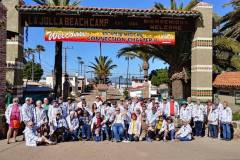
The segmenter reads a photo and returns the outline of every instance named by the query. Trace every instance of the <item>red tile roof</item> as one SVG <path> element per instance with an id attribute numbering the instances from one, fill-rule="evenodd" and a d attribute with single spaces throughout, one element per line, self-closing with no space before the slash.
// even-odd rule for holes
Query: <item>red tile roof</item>
<path id="1" fill-rule="evenodd" d="M 50 12 L 54 11 L 69 12 L 75 12 L 80 13 L 97 12 L 103 14 L 120 14 L 118 13 L 125 14 L 145 15 L 158 15 L 181 16 L 198 17 L 201 15 L 200 12 L 192 10 L 191 11 L 177 10 L 166 10 L 146 9 L 139 9 L 119 8 L 101 8 L 91 7 L 71 6 L 56 6 L 38 5 L 34 6 L 24 5 L 19 5 L 15 7 L 17 8 L 16 9 L 21 12 L 21 11 L 26 12 L 45 12 L 43 11 Z"/>
<path id="2" fill-rule="evenodd" d="M 220 87 L 221 89 L 221 87 L 225 88 L 226 87 L 230 88 L 237 87 L 239 88 L 240 86 L 240 72 L 224 72 L 222 73 L 216 77 L 216 78 L 213 83 L 213 86 L 218 88 Z"/>

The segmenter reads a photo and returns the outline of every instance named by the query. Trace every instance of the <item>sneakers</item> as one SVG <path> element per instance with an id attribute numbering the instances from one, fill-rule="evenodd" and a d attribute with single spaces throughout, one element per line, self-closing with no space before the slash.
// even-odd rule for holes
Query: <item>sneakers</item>
<path id="1" fill-rule="evenodd" d="M 124 140 L 121 142 L 128 143 L 131 141 L 125 140 Z"/>

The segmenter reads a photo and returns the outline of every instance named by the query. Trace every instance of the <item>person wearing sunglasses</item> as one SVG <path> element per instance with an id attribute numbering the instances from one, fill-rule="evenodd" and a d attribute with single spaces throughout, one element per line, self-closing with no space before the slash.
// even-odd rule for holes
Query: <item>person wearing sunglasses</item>
<path id="1" fill-rule="evenodd" d="M 21 106 L 17 103 L 19 102 L 18 98 L 14 98 L 13 101 L 13 103 L 8 106 L 5 113 L 6 119 L 9 126 L 9 128 L 7 134 L 7 144 L 11 143 L 10 142 L 10 138 L 12 135 L 13 134 L 14 141 L 12 142 L 16 142 L 16 137 L 18 133 L 18 129 L 22 126 L 20 124 L 22 120 L 21 118 L 22 116 L 21 110 Z"/>
<path id="2" fill-rule="evenodd" d="M 121 109 L 117 107 L 115 110 L 115 114 L 113 116 L 113 120 L 112 129 L 115 142 L 119 142 L 124 139 L 124 115 L 127 113 L 123 112 L 121 114 L 120 110 Z"/>

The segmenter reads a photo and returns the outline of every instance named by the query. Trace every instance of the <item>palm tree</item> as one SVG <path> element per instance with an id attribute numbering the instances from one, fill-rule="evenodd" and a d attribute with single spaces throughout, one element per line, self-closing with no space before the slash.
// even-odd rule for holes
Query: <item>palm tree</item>
<path id="1" fill-rule="evenodd" d="M 26 48 L 28 49 L 24 49 L 24 56 L 28 58 L 29 60 L 30 58 L 28 57 L 32 56 L 32 65 L 31 78 L 33 82 L 34 80 L 34 66 L 33 68 L 35 61 L 35 55 L 34 55 L 36 52 L 36 50 L 31 48 Z"/>
<path id="2" fill-rule="evenodd" d="M 148 53 L 149 52 L 145 52 L 140 50 L 135 50 L 136 47 L 136 49 L 140 46 L 138 45 L 130 45 L 132 46 L 125 47 L 119 50 L 117 56 L 118 58 L 123 57 L 131 57 L 135 58 L 134 57 L 138 58 L 143 61 L 142 68 L 144 72 L 144 78 L 146 82 L 148 79 L 149 60 L 152 58 L 156 57 L 154 56 L 153 55 Z"/>
<path id="3" fill-rule="evenodd" d="M 240 66 L 239 63 L 240 55 L 239 57 L 240 50 L 239 45 L 240 47 L 240 42 L 233 38 L 227 36 L 224 31 L 221 30 L 221 24 L 223 17 L 219 16 L 215 13 L 214 15 L 213 13 L 213 28 L 216 29 L 213 34 L 213 62 L 214 64 L 213 69 L 214 77 L 223 71 L 229 71 L 240 70 Z"/>
<path id="4" fill-rule="evenodd" d="M 224 33 L 225 36 L 235 39 L 239 41 L 240 41 L 240 9 L 240 0 L 231 0 L 230 3 L 225 4 L 224 6 L 229 6 L 230 4 L 233 8 L 233 11 L 230 12 L 223 16 L 221 20 L 221 24 L 223 24 L 223 25 L 220 30 L 220 31 Z"/>
<path id="5" fill-rule="evenodd" d="M 41 66 L 41 57 L 40 53 L 43 52 L 45 52 L 45 50 L 44 46 L 40 45 L 37 45 L 36 48 L 36 53 L 37 51 L 39 58 L 39 62 Z"/>
<path id="6" fill-rule="evenodd" d="M 112 59 L 107 56 L 98 56 L 100 57 L 95 57 L 95 63 L 91 62 L 91 65 L 87 67 L 89 67 L 92 68 L 96 77 L 95 77 L 97 81 L 98 84 L 103 83 L 103 84 L 107 84 L 108 82 L 108 76 L 112 75 L 111 74 L 111 71 L 118 66 L 114 64 L 113 63 Z"/>
<path id="7" fill-rule="evenodd" d="M 191 92 L 190 91 L 190 83 L 188 80 L 189 75 L 191 67 L 191 45 L 193 36 L 191 32 L 176 32 L 176 42 L 175 46 L 171 46 L 149 45 L 136 45 L 130 50 L 128 51 L 139 52 L 143 52 L 148 53 L 157 57 L 169 64 L 169 76 L 171 80 L 172 83 L 171 88 L 172 86 L 172 95 L 177 98 L 180 98 L 189 96 Z M 178 6 L 175 0 L 170 0 L 171 5 L 169 9 L 176 10 L 190 10 L 200 2 L 202 1 L 200 0 L 191 0 L 185 7 L 182 3 Z M 158 10 L 163 10 L 167 9 L 163 4 L 159 3 L 155 3 L 154 8 L 154 9 Z M 182 91 L 184 90 L 185 92 Z"/>
<path id="8" fill-rule="evenodd" d="M 55 76 L 54 80 L 55 80 L 54 84 L 55 84 L 54 88 L 55 96 L 58 97 L 62 95 L 62 42 L 56 42 L 55 45 L 55 59 L 54 70 Z M 72 1 L 68 0 L 32 0 L 35 2 L 41 5 L 58 6 L 76 6 L 80 4 L 80 0 L 76 0 Z"/>

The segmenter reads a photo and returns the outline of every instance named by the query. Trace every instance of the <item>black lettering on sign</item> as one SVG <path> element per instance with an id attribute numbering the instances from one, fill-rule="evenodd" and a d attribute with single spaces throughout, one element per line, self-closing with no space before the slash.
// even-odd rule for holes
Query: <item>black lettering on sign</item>
<path id="1" fill-rule="evenodd" d="M 179 19 L 172 17 L 162 17 L 164 18 L 159 17 L 155 18 L 155 17 L 150 18 L 136 17 L 113 16 L 103 17 L 100 16 L 94 17 L 91 15 L 55 15 L 35 14 L 21 14 L 22 25 L 26 25 L 34 27 L 54 27 L 77 28 L 85 28 L 108 29 L 117 29 L 140 30 L 151 30 L 174 31 L 194 31 L 195 27 L 195 20 L 191 18 L 187 18 Z"/>

